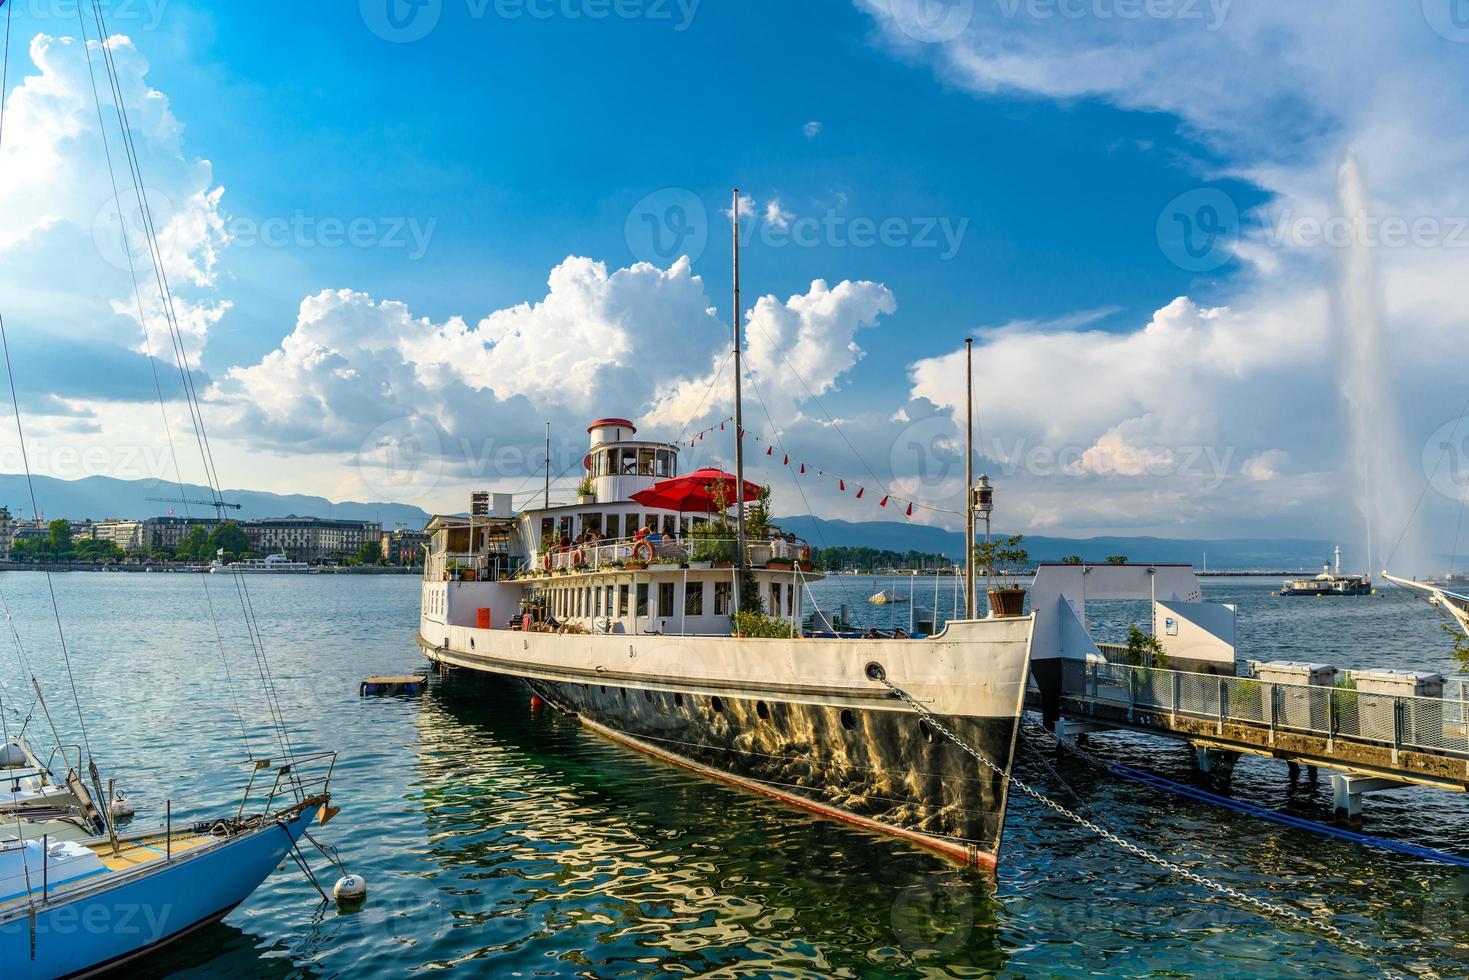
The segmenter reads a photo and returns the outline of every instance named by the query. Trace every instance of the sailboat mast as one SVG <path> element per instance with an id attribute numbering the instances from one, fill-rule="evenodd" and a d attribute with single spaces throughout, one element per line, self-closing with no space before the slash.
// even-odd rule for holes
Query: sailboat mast
<path id="1" fill-rule="evenodd" d="M 746 547 L 744 483 L 741 356 L 742 310 L 740 294 L 740 192 L 737 187 L 733 191 L 732 213 L 733 283 L 733 353 L 736 502 L 736 575 L 733 590 L 733 608 L 736 613 L 741 609 L 741 590 L 746 570 Z"/>

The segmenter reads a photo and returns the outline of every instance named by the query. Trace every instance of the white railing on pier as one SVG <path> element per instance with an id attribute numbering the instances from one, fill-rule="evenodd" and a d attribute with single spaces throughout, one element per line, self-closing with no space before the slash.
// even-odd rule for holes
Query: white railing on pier
<path id="1" fill-rule="evenodd" d="M 1115 663 L 1063 660 L 1063 692 L 1095 702 L 1216 721 L 1218 725 L 1235 722 L 1335 739 L 1374 743 L 1393 748 L 1469 758 L 1469 684 L 1460 680 L 1456 696 L 1435 698 L 1368 693 L 1348 687 L 1285 684 L 1249 678 L 1213 675 Z"/>

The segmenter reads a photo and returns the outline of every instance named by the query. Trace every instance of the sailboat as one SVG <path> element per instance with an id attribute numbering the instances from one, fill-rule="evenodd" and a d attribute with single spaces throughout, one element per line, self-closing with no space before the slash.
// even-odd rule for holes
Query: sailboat
<path id="1" fill-rule="evenodd" d="M 329 788 L 336 753 L 299 753 L 292 747 L 243 582 L 235 578 L 251 646 L 261 674 L 279 754 L 267 759 L 248 749 L 243 793 L 209 819 L 174 825 L 172 799 L 164 804 L 161 827 L 130 833 L 122 827 L 126 811 L 110 780 L 106 793 L 87 730 L 54 588 L 50 600 L 56 628 L 56 650 L 46 652 L 64 669 L 77 720 L 76 745 L 64 736 L 17 633 L 13 634 L 17 658 L 34 695 L 27 711 L 0 704 L 0 829 L 0 975 L 10 980 L 86 976 L 133 960 L 222 918 L 248 897 L 287 856 L 309 871 L 297 846 L 313 821 L 334 816 Z M 162 304 L 196 435 L 216 502 L 219 494 L 186 355 L 163 268 L 156 228 L 146 203 L 124 104 L 118 97 L 114 108 Z M 4 356 L 17 435 L 34 513 L 38 512 L 3 314 L 0 309 L 0 350 Z M 117 77 L 101 7 L 89 4 L 97 35 L 96 52 L 116 93 Z M 44 762 L 28 741 L 27 727 L 43 722 L 56 743 Z M 6 24 L 3 60 L 8 77 L 10 21 L 16 5 L 0 1 Z M 92 71 L 94 50 L 88 43 L 85 17 L 80 17 L 82 49 Z M 113 155 L 104 123 L 102 135 L 111 170 Z M 140 322 L 147 340 L 149 328 L 139 293 Z M 0 86 L 0 141 L 4 136 L 3 90 Z M 99 121 L 104 117 L 93 81 Z"/>
<path id="2" fill-rule="evenodd" d="M 1028 672 L 1033 617 L 954 618 L 937 634 L 919 639 L 877 634 L 862 638 L 800 628 L 810 599 L 805 584 L 821 579 L 802 544 L 747 528 L 746 502 L 763 491 L 744 477 L 739 282 L 739 191 L 731 213 L 734 248 L 732 474 L 703 470 L 679 476 L 679 445 L 640 437 L 632 419 L 611 415 L 591 421 L 583 478 L 592 491 L 571 504 L 545 503 L 522 511 L 433 518 L 421 597 L 419 643 L 431 663 L 479 671 L 528 687 L 535 696 L 575 717 L 590 730 L 665 761 L 816 814 L 921 845 L 971 867 L 996 867 Z M 696 510 L 686 502 L 715 483 L 721 488 Z M 907 691 L 935 724 L 900 700 L 894 689 Z"/>
<path id="3" fill-rule="evenodd" d="M 1469 636 L 1469 593 L 1461 589 L 1454 589 L 1445 584 L 1422 582 L 1398 577 L 1390 574 L 1384 570 L 1381 578 L 1406 588 L 1424 594 L 1428 602 L 1449 613 L 1462 630 Z"/>

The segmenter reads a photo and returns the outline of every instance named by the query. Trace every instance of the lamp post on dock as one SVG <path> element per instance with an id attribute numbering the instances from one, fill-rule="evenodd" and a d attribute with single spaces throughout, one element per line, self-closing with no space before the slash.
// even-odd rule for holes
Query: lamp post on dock
<path id="1" fill-rule="evenodd" d="M 971 490 L 971 515 L 978 515 L 983 519 L 985 532 L 985 543 L 988 547 L 991 536 L 991 516 L 993 508 L 993 489 L 987 474 L 981 474 L 978 481 L 974 484 Z M 986 576 L 992 574 L 992 568 L 986 568 Z M 971 516 L 971 529 L 973 525 L 973 517 Z"/>

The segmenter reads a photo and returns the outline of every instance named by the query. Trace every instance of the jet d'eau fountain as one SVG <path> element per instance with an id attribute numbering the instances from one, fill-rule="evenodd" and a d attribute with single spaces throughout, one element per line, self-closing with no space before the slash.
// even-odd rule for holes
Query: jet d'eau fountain
<path id="1" fill-rule="evenodd" d="M 1359 538 L 1363 548 L 1363 571 L 1371 575 L 1391 558 L 1394 567 L 1419 572 L 1428 570 L 1427 558 L 1411 519 L 1415 494 L 1408 457 L 1404 451 L 1392 389 L 1391 370 L 1385 350 L 1381 293 L 1370 223 L 1368 196 L 1360 167 L 1350 151 L 1337 174 L 1337 207 L 1352 232 L 1338 256 L 1337 283 L 1333 295 L 1333 312 L 1338 334 L 1337 382 L 1343 399 L 1351 465 L 1348 471 L 1362 525 Z"/>

